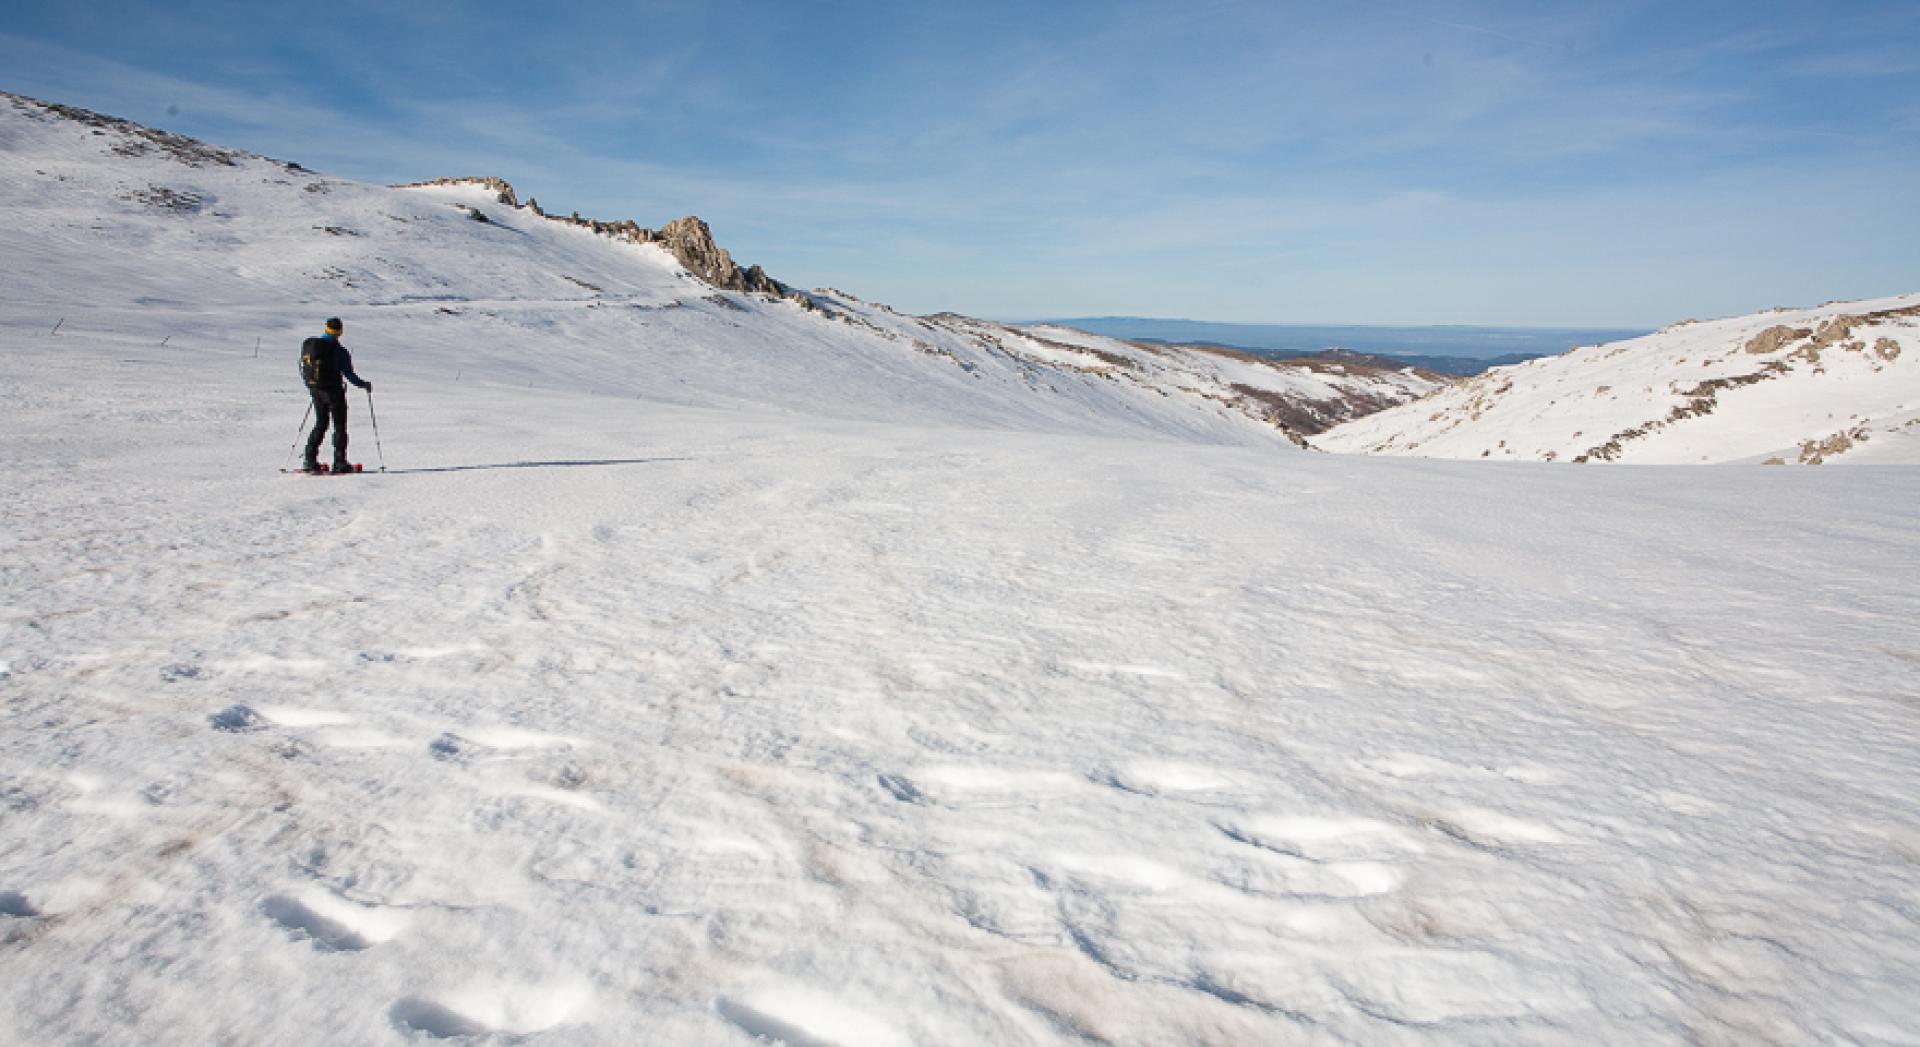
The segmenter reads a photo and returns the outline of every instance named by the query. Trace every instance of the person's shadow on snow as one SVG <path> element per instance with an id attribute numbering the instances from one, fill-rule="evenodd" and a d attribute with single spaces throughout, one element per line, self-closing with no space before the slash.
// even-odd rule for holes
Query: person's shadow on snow
<path id="1" fill-rule="evenodd" d="M 661 462 L 686 462 L 694 459 L 683 457 L 661 457 L 657 458 L 559 460 L 529 461 L 392 469 L 385 471 L 387 475 L 440 473 L 483 470 L 610 466 L 642 464 Z"/>

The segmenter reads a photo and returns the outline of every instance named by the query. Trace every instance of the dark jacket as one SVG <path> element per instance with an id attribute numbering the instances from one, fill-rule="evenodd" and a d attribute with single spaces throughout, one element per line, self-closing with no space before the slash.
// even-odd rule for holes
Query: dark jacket
<path id="1" fill-rule="evenodd" d="M 354 372 L 349 351 L 333 334 L 307 338 L 302 344 L 300 372 L 308 388 L 344 392 L 343 378 L 364 389 L 371 386 Z"/>

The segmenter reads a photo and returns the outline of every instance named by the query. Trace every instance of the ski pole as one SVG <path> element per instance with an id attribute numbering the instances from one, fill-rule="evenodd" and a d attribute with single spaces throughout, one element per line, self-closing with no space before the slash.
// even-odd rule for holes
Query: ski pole
<path id="1" fill-rule="evenodd" d="M 312 414 L 313 404 L 309 401 L 306 411 L 296 431 L 295 439 L 289 450 L 284 471 L 291 468 L 293 455 L 299 443 L 301 432 L 305 430 L 307 425 L 307 418 Z"/>
<path id="2" fill-rule="evenodd" d="M 383 448 L 381 444 L 376 414 L 370 388 L 364 390 L 369 404 L 369 417 L 373 428 L 376 441 L 376 448 L 380 458 L 380 472 L 386 472 Z"/>

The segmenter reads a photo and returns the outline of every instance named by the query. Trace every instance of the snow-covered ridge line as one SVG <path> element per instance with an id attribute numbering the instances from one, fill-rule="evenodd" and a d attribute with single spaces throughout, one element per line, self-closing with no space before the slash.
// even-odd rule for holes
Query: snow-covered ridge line
<path id="1" fill-rule="evenodd" d="M 487 176 L 437 179 L 397 185 L 392 188 L 477 187 L 494 193 L 497 203 L 516 208 L 524 207 L 535 216 L 588 229 L 599 235 L 635 244 L 659 244 L 668 250 L 687 270 L 718 289 L 786 296 L 795 293 L 784 284 L 772 278 L 757 264 L 741 269 L 726 250 L 717 245 L 707 224 L 696 216 L 683 216 L 654 231 L 631 220 L 606 221 L 582 217 L 576 210 L 567 215 L 548 214 L 532 196 L 522 205 L 513 186 L 503 179 Z M 470 216 L 485 222 L 484 212 L 469 210 Z"/>
<path id="2" fill-rule="evenodd" d="M 139 157 L 156 151 L 186 166 L 197 167 L 212 164 L 233 167 L 243 160 L 259 160 L 281 166 L 292 172 L 308 172 L 300 164 L 233 149 L 211 145 L 196 139 L 148 127 L 132 121 L 77 107 L 42 100 L 1 90 L 0 94 L 15 110 L 35 120 L 53 116 L 91 128 L 96 135 L 112 134 L 120 139 L 112 147 L 114 154 L 125 157 Z"/>
<path id="3" fill-rule="evenodd" d="M 811 296 L 810 305 L 830 316 L 902 339 L 923 353 L 959 359 L 922 335 L 929 332 L 958 338 L 1017 368 L 1030 388 L 1042 388 L 1047 374 L 1066 374 L 1131 388 L 1166 400 L 1193 398 L 1264 422 L 1304 449 L 1307 437 L 1348 418 L 1414 399 L 1446 383 L 1446 377 L 1409 369 L 1380 369 L 1318 358 L 1273 359 L 1229 350 L 1126 341 L 1055 325 L 1017 326 L 946 313 L 911 318 L 841 291 L 823 291 Z"/>
<path id="4" fill-rule="evenodd" d="M 421 181 L 393 184 L 392 189 L 417 189 L 443 187 L 479 187 L 495 193 L 497 202 L 512 207 L 520 207 L 515 188 L 506 180 L 491 176 L 468 176 L 439 178 Z"/>
<path id="5" fill-rule="evenodd" d="M 1574 350 L 1561 356 L 1495 369 L 1419 402 L 1348 423 L 1320 436 L 1315 445 L 1333 451 L 1437 457 L 1589 462 L 1716 463 L 1920 462 L 1920 293 L 1880 299 L 1830 302 L 1811 309 L 1781 309 L 1710 321 L 1686 321 L 1641 338 Z"/>
<path id="6" fill-rule="evenodd" d="M 689 215 L 654 231 L 634 223 L 550 215 L 501 178 L 448 178 L 395 187 L 365 185 L 107 118 L 17 98 L 0 129 L 1 205 L 12 218 L 0 236 L 41 263 L 18 275 L 19 300 L 50 307 L 0 316 L 0 326 L 47 331 L 62 321 L 136 345 L 146 339 L 243 351 L 295 337 L 279 331 L 286 314 L 349 315 L 355 337 L 409 348 L 406 372 L 448 381 L 661 397 L 697 404 L 763 404 L 783 410 L 856 410 L 862 418 L 943 417 L 957 424 L 1095 433 L 1132 433 L 1206 442 L 1304 445 L 1304 436 L 1361 412 L 1411 399 L 1437 386 L 1431 377 L 1130 343 L 1062 328 L 1019 328 L 947 314 L 918 319 L 840 291 L 801 292 L 734 263 L 701 220 Z M 233 328 L 241 316 L 278 316 L 267 330 Z"/>

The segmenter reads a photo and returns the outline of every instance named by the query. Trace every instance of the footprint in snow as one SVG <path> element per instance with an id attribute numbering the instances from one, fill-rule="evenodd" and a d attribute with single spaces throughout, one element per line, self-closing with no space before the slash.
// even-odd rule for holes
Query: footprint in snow
<path id="1" fill-rule="evenodd" d="M 1237 841 L 1283 854 L 1317 861 L 1341 859 L 1386 857 L 1424 850 L 1418 840 L 1408 832 L 1387 823 L 1372 819 L 1352 816 L 1264 815 L 1218 826 L 1222 832 Z"/>
<path id="2" fill-rule="evenodd" d="M 1467 780 L 1497 777 L 1528 785 L 1552 782 L 1559 775 L 1548 769 L 1524 764 L 1504 767 L 1482 764 L 1461 764 L 1413 753 L 1398 752 L 1382 756 L 1354 761 L 1357 766 L 1382 776 L 1399 779 L 1429 779 Z"/>
<path id="3" fill-rule="evenodd" d="M 1051 855 L 1028 870 L 1044 889 L 1053 889 L 1063 884 L 1097 884 L 1116 889 L 1122 893 L 1142 893 L 1157 894 L 1175 891 L 1192 886 L 1195 882 L 1193 878 L 1174 866 L 1131 854 L 1081 854 L 1062 852 Z"/>
<path id="4" fill-rule="evenodd" d="M 1238 869 L 1227 883 L 1237 889 L 1266 894 L 1297 894 L 1349 898 L 1368 897 L 1393 892 L 1405 881 L 1397 861 L 1426 850 L 1416 836 L 1386 822 L 1350 816 L 1265 815 L 1234 823 L 1215 823 L 1226 837 L 1267 853 L 1263 865 Z"/>
<path id="5" fill-rule="evenodd" d="M 356 717 L 335 710 L 286 706 L 263 706 L 249 711 L 265 724 L 298 730 L 314 729 L 313 741 L 325 747 L 339 749 L 383 749 L 406 747 L 407 740 L 373 729 L 356 725 Z"/>
<path id="6" fill-rule="evenodd" d="M 925 796 L 911 780 L 901 775 L 884 773 L 877 776 L 878 784 L 897 800 L 904 803 L 923 804 L 927 802 Z"/>
<path id="7" fill-rule="evenodd" d="M 1566 836 L 1551 827 L 1492 810 L 1467 807 L 1454 807 L 1425 813 L 1422 819 L 1425 824 L 1447 836 L 1478 849 L 1498 851 L 1518 846 L 1563 844 L 1569 842 Z"/>
<path id="8" fill-rule="evenodd" d="M 878 783 L 898 801 L 917 804 L 937 804 L 948 807 L 1002 807 L 1029 806 L 1064 796 L 1086 785 L 1085 779 L 1068 773 L 1044 770 L 1026 770 L 960 765 L 940 765 L 919 769 L 911 778 L 903 774 L 885 773 L 877 776 Z"/>
<path id="9" fill-rule="evenodd" d="M 1211 768 L 1191 764 L 1162 761 L 1139 761 L 1094 774 L 1096 782 L 1124 791 L 1147 796 L 1218 792 L 1232 789 L 1237 783 L 1231 778 Z"/>
<path id="10" fill-rule="evenodd" d="M 268 897 L 259 905 L 262 914 L 297 938 L 309 939 L 320 951 L 360 951 L 395 938 L 411 920 L 407 914 L 393 910 L 359 905 L 318 890 L 307 890 L 296 895 L 282 894 Z"/>
<path id="11" fill-rule="evenodd" d="M 504 725 L 480 725 L 442 733 L 427 745 L 429 753 L 436 760 L 463 763 L 486 751 L 505 753 L 517 751 L 577 747 L 581 744 L 576 739 Z"/>
<path id="12" fill-rule="evenodd" d="M 50 921 L 29 899 L 19 892 L 0 891 L 0 946 L 24 943 L 38 936 Z"/>
<path id="13" fill-rule="evenodd" d="M 793 1047 L 906 1047 L 909 1041 L 901 1032 L 832 996 L 807 988 L 784 985 L 716 999 L 715 1008 L 720 1017 L 755 1038 Z"/>
<path id="14" fill-rule="evenodd" d="M 255 710 L 243 704 L 237 704 L 209 716 L 210 723 L 217 730 L 235 733 L 259 730 L 267 726 L 267 721 Z"/>
<path id="15" fill-rule="evenodd" d="M 434 1038 L 455 1038 L 487 1035 L 495 1030 L 444 1005 L 425 998 L 407 997 L 395 1002 L 388 1013 L 396 1026 L 406 1033 L 423 1033 Z"/>
<path id="16" fill-rule="evenodd" d="M 476 725 L 463 729 L 457 737 L 486 748 L 505 751 L 570 747 L 577 747 L 580 743 L 569 737 L 540 732 L 507 725 Z"/>
<path id="17" fill-rule="evenodd" d="M 516 1037 L 531 1035 L 583 1018 L 592 1002 L 592 991 L 585 984 L 569 982 L 543 986 L 474 986 L 458 992 L 433 997 L 411 996 L 400 998 L 389 1008 L 389 1016 L 398 1030 L 409 1034 L 420 1033 L 437 1038 L 503 1035 Z"/>

